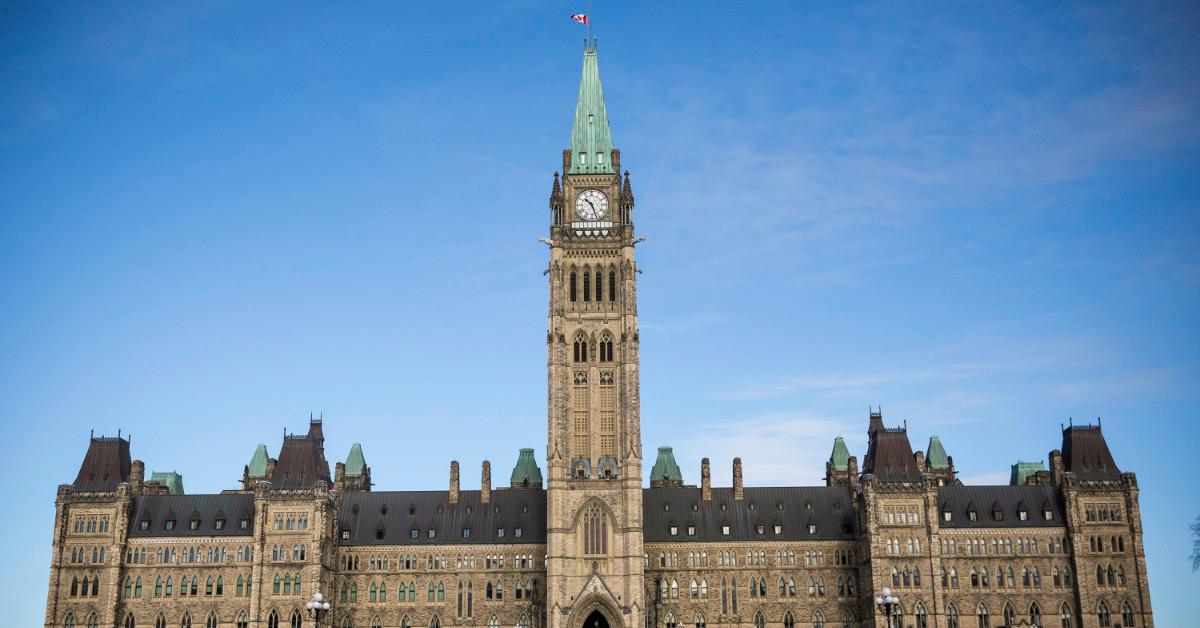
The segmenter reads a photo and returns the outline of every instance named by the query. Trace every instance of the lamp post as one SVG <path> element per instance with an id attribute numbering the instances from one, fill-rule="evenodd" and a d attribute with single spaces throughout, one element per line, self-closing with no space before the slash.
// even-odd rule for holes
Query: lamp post
<path id="1" fill-rule="evenodd" d="M 892 595 L 890 588 L 885 587 L 881 591 L 882 595 L 875 598 L 874 602 L 876 607 L 879 611 L 886 619 L 886 628 L 892 628 L 894 613 L 900 606 L 900 602 L 898 598 Z"/>
<path id="2" fill-rule="evenodd" d="M 305 604 L 308 617 L 314 619 L 314 626 L 320 627 L 321 619 L 327 615 L 330 610 L 330 606 L 329 602 L 324 600 L 323 595 L 317 590 L 310 601 Z"/>

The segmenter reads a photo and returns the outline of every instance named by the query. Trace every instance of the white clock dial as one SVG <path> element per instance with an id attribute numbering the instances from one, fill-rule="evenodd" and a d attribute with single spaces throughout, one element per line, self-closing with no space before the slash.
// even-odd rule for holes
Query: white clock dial
<path id="1" fill-rule="evenodd" d="M 593 221 L 602 219 L 607 213 L 608 209 L 608 199 L 601 191 L 594 189 L 589 189 L 581 193 L 578 198 L 576 204 L 576 213 L 585 220 Z"/>

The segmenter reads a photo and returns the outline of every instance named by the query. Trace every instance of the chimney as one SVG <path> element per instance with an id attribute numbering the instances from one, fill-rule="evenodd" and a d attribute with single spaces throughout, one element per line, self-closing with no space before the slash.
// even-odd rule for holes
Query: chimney
<path id="1" fill-rule="evenodd" d="M 922 451 L 919 450 L 914 453 L 914 460 L 917 469 L 919 473 L 923 473 L 927 471 L 925 467 L 925 457 Z"/>
<path id="2" fill-rule="evenodd" d="M 458 503 L 459 493 L 459 464 L 457 460 L 451 461 L 450 470 L 450 483 L 448 501 L 449 504 L 453 505 Z"/>
<path id="3" fill-rule="evenodd" d="M 274 470 L 277 463 L 277 459 L 269 458 L 267 464 L 267 469 L 265 478 L 270 481 L 274 476 Z"/>
<path id="4" fill-rule="evenodd" d="M 343 484 L 345 476 L 345 466 L 344 462 L 338 462 L 335 464 L 335 468 L 334 477 L 335 485 L 340 487 Z"/>
<path id="5" fill-rule="evenodd" d="M 137 495 L 141 493 L 142 487 L 144 480 L 144 463 L 140 460 L 132 460 L 129 480 L 133 495 Z"/>
<path id="6" fill-rule="evenodd" d="M 1063 458 L 1062 453 L 1056 449 L 1049 452 L 1050 468 L 1050 473 L 1054 487 L 1062 485 L 1062 475 L 1064 470 L 1063 465 Z"/>
<path id="7" fill-rule="evenodd" d="M 733 460 L 733 485 L 734 499 L 739 501 L 744 499 L 742 462 L 740 457 L 735 457 Z"/>
<path id="8" fill-rule="evenodd" d="M 851 456 L 848 460 L 847 471 L 851 487 L 852 486 L 857 486 L 859 481 L 859 474 L 858 470 L 857 459 L 855 456 Z"/>
<path id="9" fill-rule="evenodd" d="M 491 489 L 491 472 L 490 461 L 484 460 L 482 464 L 482 471 L 480 495 L 480 503 L 486 504 L 490 503 Z"/>
<path id="10" fill-rule="evenodd" d="M 703 501 L 711 501 L 712 497 L 711 488 L 711 478 L 710 463 L 709 459 L 706 457 L 701 460 L 701 496 Z"/>

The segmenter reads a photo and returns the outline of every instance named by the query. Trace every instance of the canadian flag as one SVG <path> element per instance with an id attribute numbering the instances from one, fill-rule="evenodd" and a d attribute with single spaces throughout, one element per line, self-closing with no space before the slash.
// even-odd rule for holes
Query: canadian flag
<path id="1" fill-rule="evenodd" d="M 571 19 L 586 26 L 589 24 L 588 18 L 588 14 L 571 14 Z"/>

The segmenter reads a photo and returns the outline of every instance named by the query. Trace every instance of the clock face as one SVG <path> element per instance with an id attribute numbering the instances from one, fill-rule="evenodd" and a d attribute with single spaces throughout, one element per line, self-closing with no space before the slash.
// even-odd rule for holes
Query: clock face
<path id="1" fill-rule="evenodd" d="M 589 189 L 581 193 L 578 198 L 576 204 L 576 212 L 582 219 L 592 221 L 601 219 L 607 214 L 608 208 L 608 199 L 601 191 L 594 189 Z"/>

